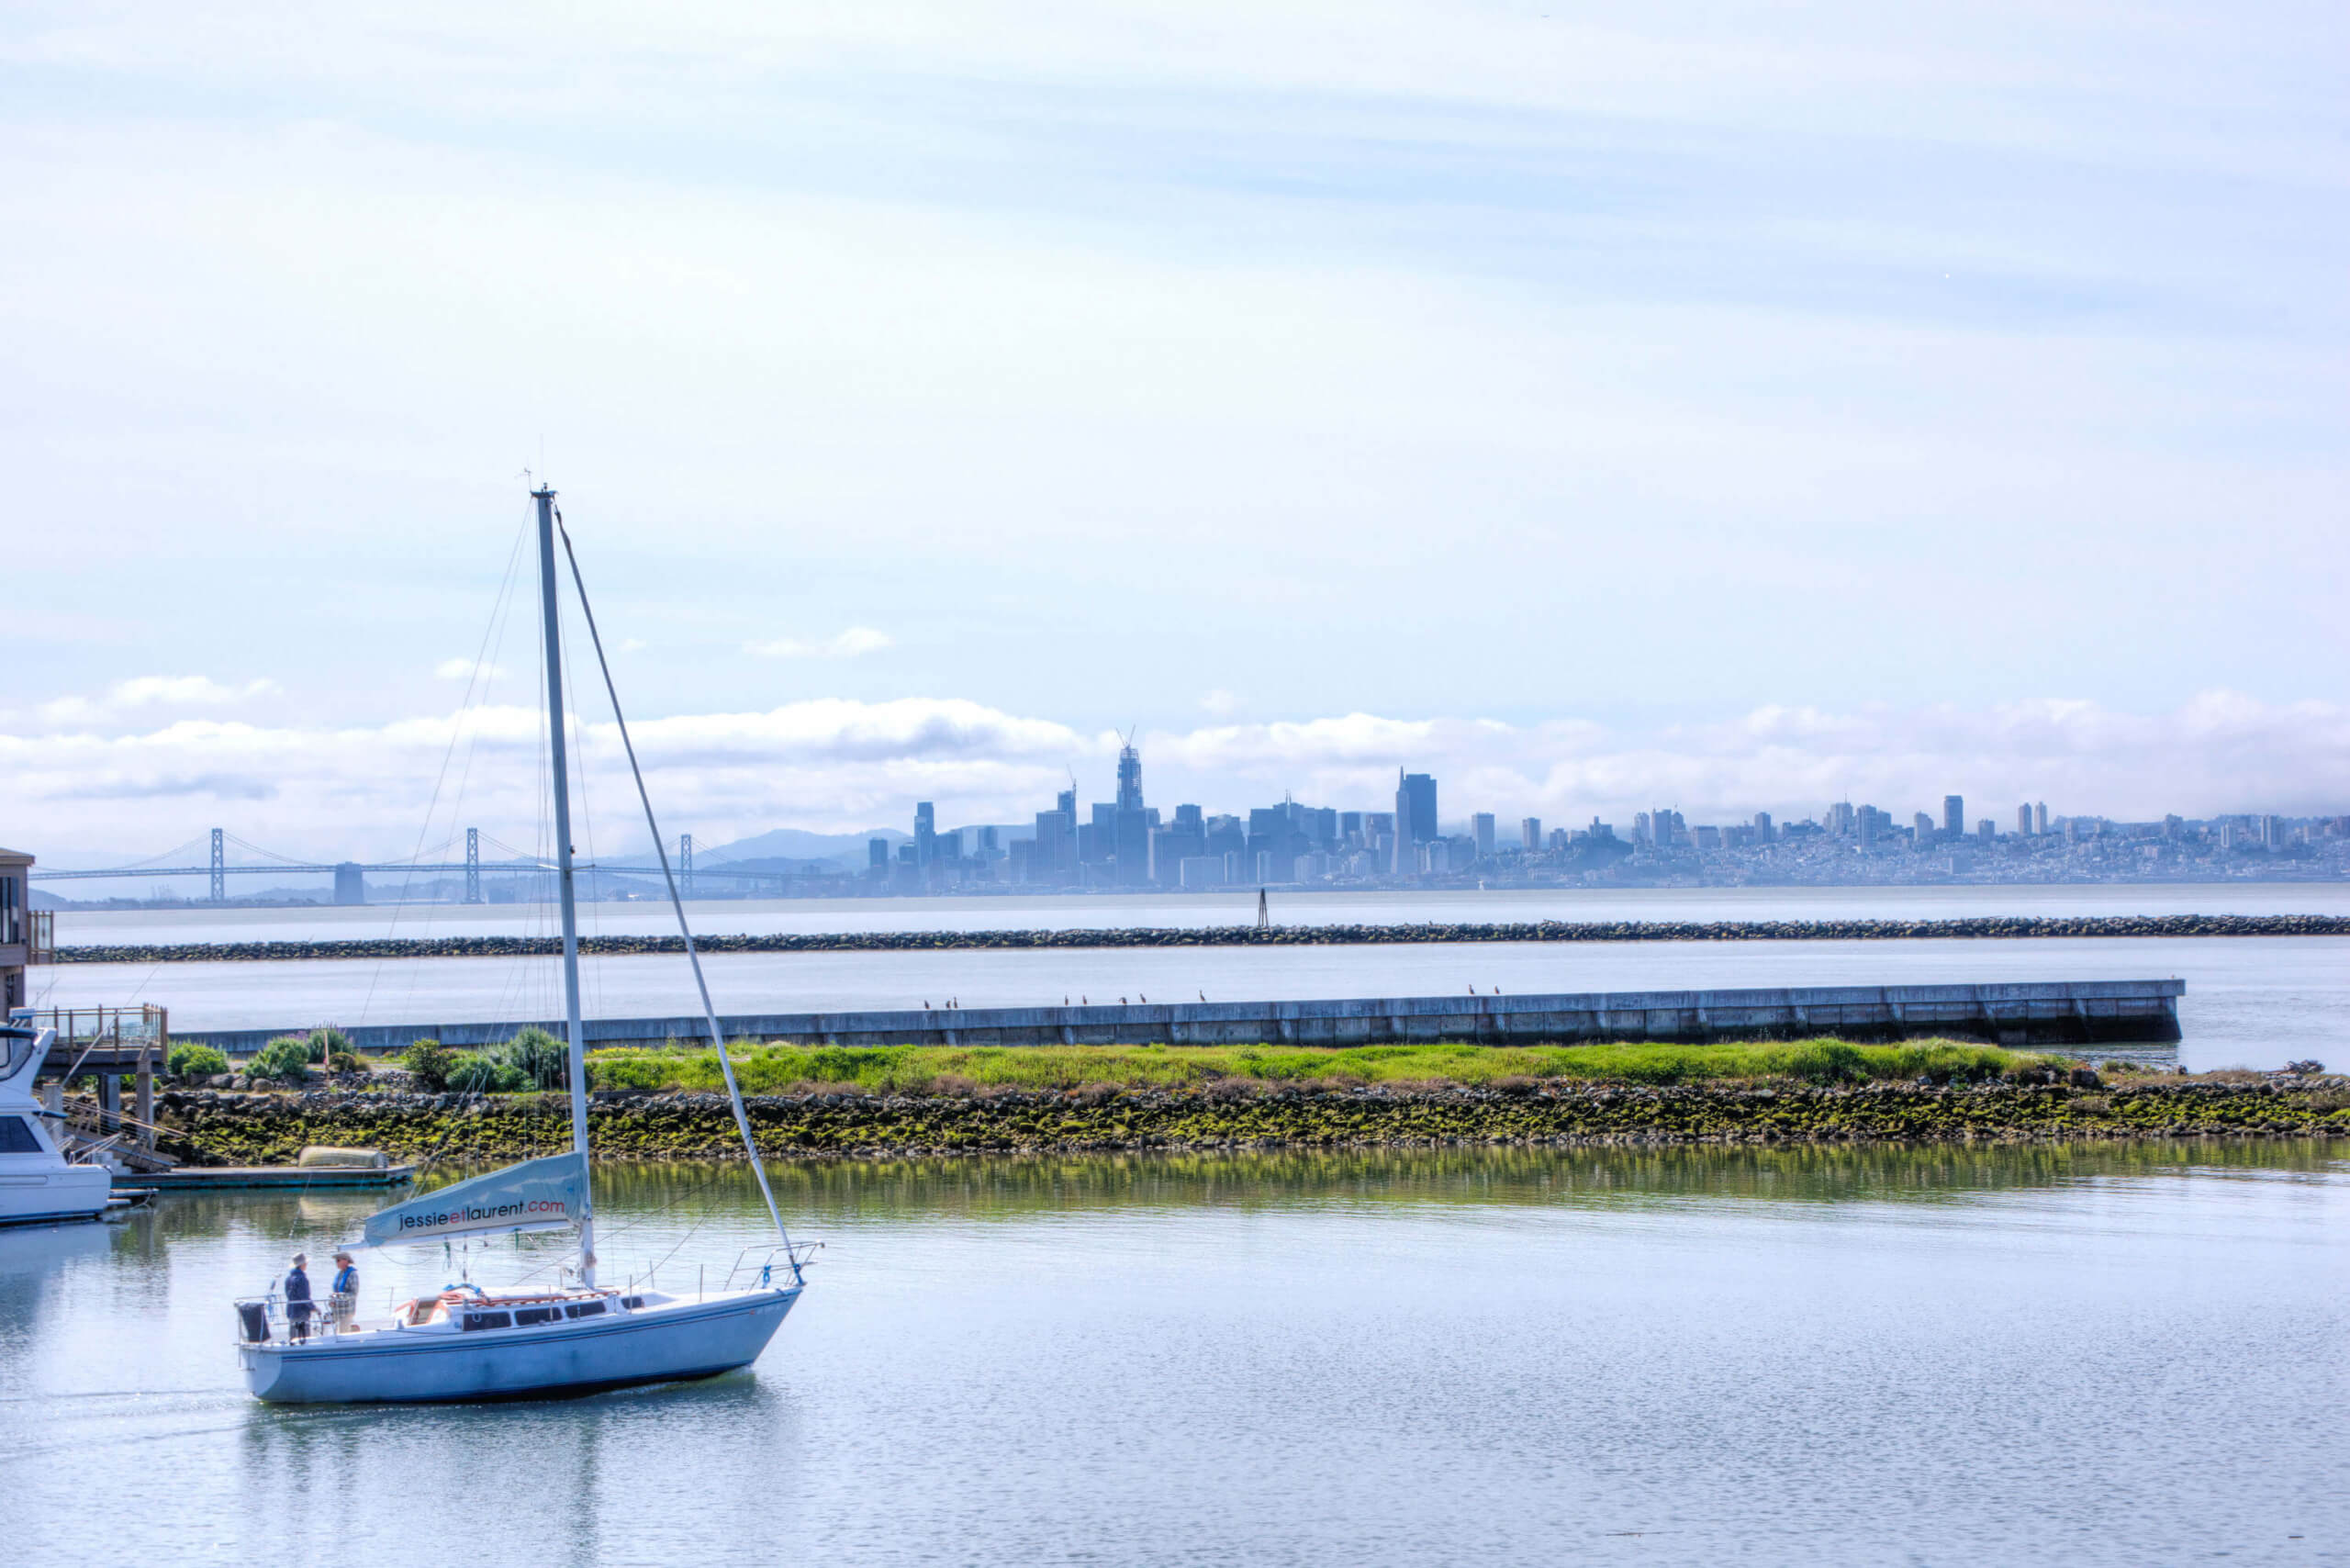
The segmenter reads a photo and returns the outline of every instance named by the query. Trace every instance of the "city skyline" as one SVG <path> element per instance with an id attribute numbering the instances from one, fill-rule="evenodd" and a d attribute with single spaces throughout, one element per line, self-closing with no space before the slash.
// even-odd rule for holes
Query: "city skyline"
<path id="1" fill-rule="evenodd" d="M 1297 887 L 1408 886 L 1470 875 L 1505 886 L 1585 886 L 1707 879 L 1832 884 L 1933 881 L 1999 868 L 1977 856 L 2004 852 L 2007 875 L 2016 880 L 2196 879 L 2195 868 L 2214 879 L 2350 875 L 2350 815 L 2229 812 L 2133 821 L 2020 801 L 2009 823 L 1958 793 L 1942 796 L 1940 812 L 1900 813 L 1847 797 L 1801 817 L 1760 811 L 1740 820 L 1706 822 L 1663 804 L 1633 813 L 1626 829 L 1595 814 L 1583 825 L 1550 825 L 1529 814 L 1506 837 L 1497 812 L 1457 807 L 1447 816 L 1435 776 L 1398 767 L 1391 812 L 1302 803 L 1285 790 L 1279 803 L 1227 812 L 1184 801 L 1169 809 L 1147 803 L 1141 753 L 1131 732 L 1117 738 L 1113 800 L 1082 803 L 1078 776 L 1028 823 L 943 823 L 934 801 L 914 802 L 911 832 L 820 834 L 796 828 L 770 829 L 744 842 L 702 844 L 699 863 L 738 894 L 782 886 L 742 881 L 728 867 L 814 878 L 799 891 L 914 893 L 1027 890 L 1204 890 L 1251 884 Z M 468 826 L 464 902 L 513 897 L 515 869 L 529 855 Z M 211 829 L 211 900 L 224 897 L 219 868 L 267 870 L 278 852 Z M 332 857 L 335 903 L 367 902 L 363 863 Z M 138 863 L 150 899 L 189 896 L 152 868 L 185 859 L 167 853 Z M 597 872 L 601 896 L 635 897 L 621 849 Z M 690 891 L 698 857 L 689 831 L 678 839 L 675 863 Z M 411 896 L 439 899 L 447 890 L 402 873 Z M 1934 856 L 1908 867 L 1884 863 L 1892 850 Z M 1874 865 L 1843 860 L 1846 849 L 1879 857 Z M 99 884 L 68 888 L 87 902 Z M 52 863 L 39 874 L 53 879 L 68 868 Z"/>
<path id="2" fill-rule="evenodd" d="M 1389 885 L 1486 872 L 1549 885 L 1707 868 L 1746 876 L 1818 874 L 1822 867 L 1802 865 L 1808 847 L 1942 854 L 1921 879 L 1974 869 L 1977 855 L 2058 849 L 2057 878 L 2110 873 L 2118 853 L 2125 870 L 2177 872 L 2195 864 L 2227 875 L 2227 859 L 2255 849 L 2269 856 L 2324 852 L 2329 873 L 2350 871 L 2350 813 L 2293 819 L 2272 813 L 2231 813 L 2191 821 L 2175 812 L 2143 823 L 2050 810 L 2046 801 L 2017 802 L 2008 827 L 1996 816 L 1970 814 L 1964 795 L 1944 794 L 1939 817 L 1919 810 L 1905 823 L 1872 802 L 1834 801 L 1815 815 L 1780 820 L 1762 811 L 1740 823 L 1695 823 L 1667 805 L 1634 813 L 1628 833 L 1595 815 L 1587 824 L 1545 826 L 1540 817 L 1521 817 L 1516 840 L 1504 841 L 1495 812 L 1475 809 L 1446 820 L 1437 778 L 1399 769 L 1391 812 L 1373 812 L 1284 799 L 1271 805 L 1213 812 L 1197 802 L 1150 807 L 1143 787 L 1142 757 L 1129 736 L 1117 753 L 1115 801 L 1082 804 L 1075 781 L 1027 826 L 990 823 L 939 828 L 934 801 L 916 803 L 913 834 L 902 841 L 872 836 L 862 880 L 869 890 L 900 894 L 969 890 L 995 885 L 1052 889 L 1210 890 L 1229 886 Z"/>
<path id="3" fill-rule="evenodd" d="M 2313 704 L 2278 711 L 2239 698 L 2211 697 L 2158 722 L 2078 704 L 2020 705 L 1988 716 L 1941 712 L 1930 726 L 1890 733 L 1884 717 L 1766 709 L 1737 723 L 1638 740 L 1588 723 L 1538 727 L 1352 716 L 1299 724 L 1228 724 L 1136 735 L 1163 794 L 1211 802 L 1315 798 L 1391 811 L 1397 768 L 1437 775 L 1500 819 L 1617 820 L 1663 801 L 1695 820 L 1737 822 L 1759 810 L 1798 819 L 1838 799 L 1878 802 L 1904 823 L 1919 809 L 1939 814 L 1951 778 L 1974 800 L 2053 798 L 2066 812 L 2133 822 L 2232 814 L 2328 815 L 2343 807 L 2350 719 Z M 298 854 L 392 860 L 457 825 L 476 825 L 521 843 L 536 823 L 534 799 L 490 759 L 535 745 L 536 714 L 490 700 L 451 717 L 411 719 L 372 729 L 298 730 L 262 722 L 271 692 L 162 680 L 121 698 L 52 701 L 50 734 L 9 745 L 20 766 L 1 786 L 13 832 L 50 864 L 92 864 L 145 855 L 213 824 Z M 676 827 L 714 846 L 787 827 L 843 834 L 909 819 L 916 799 L 933 799 L 957 823 L 1022 823 L 1036 801 L 1089 776 L 1114 794 L 1119 733 L 1094 734 L 965 702 L 869 706 L 834 701 L 759 714 L 639 717 L 632 728 Z M 615 734 L 589 714 L 578 758 L 590 801 L 627 799 Z M 511 693 L 527 695 L 530 669 L 496 673 Z"/>

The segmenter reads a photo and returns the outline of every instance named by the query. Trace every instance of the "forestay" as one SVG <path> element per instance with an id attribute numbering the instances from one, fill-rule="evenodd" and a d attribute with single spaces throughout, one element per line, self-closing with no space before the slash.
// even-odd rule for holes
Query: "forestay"
<path id="1" fill-rule="evenodd" d="M 563 1228 L 576 1225 L 585 1212 L 589 1189 L 586 1154 L 576 1151 L 525 1161 L 455 1183 L 369 1216 L 360 1245 L 373 1247 L 503 1234 L 515 1231 Z"/>

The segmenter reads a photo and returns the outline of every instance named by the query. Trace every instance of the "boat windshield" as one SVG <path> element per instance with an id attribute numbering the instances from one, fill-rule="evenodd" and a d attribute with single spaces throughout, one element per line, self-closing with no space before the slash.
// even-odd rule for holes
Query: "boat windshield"
<path id="1" fill-rule="evenodd" d="M 17 1026 L 0 1027 L 0 1048 L 5 1050 L 5 1059 L 0 1059 L 0 1083 L 14 1080 L 27 1066 L 47 1031 Z"/>

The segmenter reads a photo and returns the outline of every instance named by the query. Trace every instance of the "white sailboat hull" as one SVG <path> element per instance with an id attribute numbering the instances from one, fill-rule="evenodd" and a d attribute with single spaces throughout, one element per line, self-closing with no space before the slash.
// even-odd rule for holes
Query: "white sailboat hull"
<path id="1" fill-rule="evenodd" d="M 726 1293 L 575 1321 L 474 1332 L 377 1331 L 321 1337 L 302 1342 L 240 1345 L 241 1361 L 251 1393 L 265 1402 L 288 1404 L 455 1401 L 571 1394 L 631 1384 L 707 1377 L 747 1365 L 760 1355 L 801 1293 L 794 1285 Z"/>

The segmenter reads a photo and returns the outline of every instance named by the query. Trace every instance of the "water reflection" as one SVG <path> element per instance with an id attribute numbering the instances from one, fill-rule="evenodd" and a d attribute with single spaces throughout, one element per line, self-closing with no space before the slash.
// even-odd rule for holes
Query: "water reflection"
<path id="1" fill-rule="evenodd" d="M 769 1168 L 778 1204 L 804 1224 L 885 1216 L 923 1220 L 999 1218 L 1141 1205 L 1309 1208 L 1335 1204 L 1519 1204 L 1706 1198 L 1786 1203 L 1928 1203 L 1975 1194 L 2197 1169 L 2318 1174 L 2339 1169 L 2346 1145 L 2315 1138 L 2258 1143 L 2221 1139 L 1962 1146 L 1499 1147 L 1355 1150 L 1284 1149 L 1187 1154 L 1133 1153 L 1066 1157 L 798 1162 Z M 750 1216 L 760 1209 L 745 1167 L 649 1161 L 597 1168 L 597 1201 L 606 1211 L 648 1214 L 698 1206 Z"/>
<path id="2" fill-rule="evenodd" d="M 799 1228 L 833 1242 L 809 1297 L 755 1370 L 706 1383 L 547 1402 L 413 1408 L 271 1409 L 242 1394 L 223 1303 L 379 1204 L 375 1193 L 171 1194 L 129 1225 L 0 1237 L 0 1431 L 19 1464 L 12 1560 L 87 1560 L 86 1456 L 171 1480 L 152 1505 L 107 1511 L 103 1559 L 229 1559 L 952 1562 L 2163 1561 L 2350 1535 L 2337 1394 L 2350 1378 L 2349 1146 L 2311 1141 L 1857 1148 L 1460 1148 L 811 1163 L 777 1168 L 778 1197 Z M 721 1256 L 759 1237 L 766 1220 L 744 1166 L 603 1166 L 597 1196 L 618 1251 Z M 536 1267 L 534 1246 L 512 1243 L 497 1261 Z"/>

